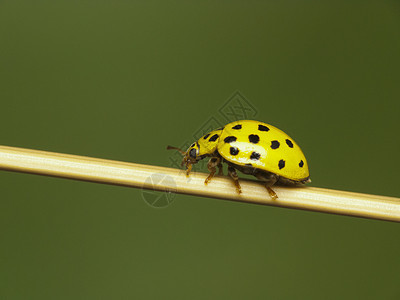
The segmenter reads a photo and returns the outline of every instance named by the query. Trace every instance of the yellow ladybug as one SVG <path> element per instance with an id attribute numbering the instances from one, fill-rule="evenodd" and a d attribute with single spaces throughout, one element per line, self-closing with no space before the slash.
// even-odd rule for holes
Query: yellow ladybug
<path id="1" fill-rule="evenodd" d="M 257 121 L 251 120 L 240 120 L 228 124 L 224 127 L 210 132 L 202 137 L 188 148 L 186 152 L 174 147 L 168 145 L 167 149 L 176 149 L 182 153 L 183 157 L 182 165 L 186 165 L 186 172 L 188 177 L 193 164 L 206 157 L 211 157 L 207 166 L 210 172 L 209 176 L 205 179 L 205 185 L 209 182 L 216 172 L 217 165 L 219 169 L 219 175 L 222 175 L 222 162 L 228 163 L 228 173 L 233 180 L 238 192 L 241 193 L 241 189 L 236 171 L 238 170 L 245 174 L 253 175 L 264 183 L 272 199 L 276 199 L 278 195 L 270 188 L 277 182 L 284 184 L 302 184 L 310 182 L 308 165 L 305 157 L 299 146 L 285 133 L 279 129 L 271 125 Z"/>

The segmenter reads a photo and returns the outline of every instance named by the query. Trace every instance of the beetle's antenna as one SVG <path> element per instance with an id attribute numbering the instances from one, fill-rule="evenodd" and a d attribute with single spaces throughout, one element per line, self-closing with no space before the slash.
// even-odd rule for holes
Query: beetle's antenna
<path id="1" fill-rule="evenodd" d="M 179 148 L 172 146 L 168 145 L 167 148 L 168 150 L 172 150 L 171 149 L 179 151 L 182 155 L 186 155 L 186 152 L 182 150 Z"/>

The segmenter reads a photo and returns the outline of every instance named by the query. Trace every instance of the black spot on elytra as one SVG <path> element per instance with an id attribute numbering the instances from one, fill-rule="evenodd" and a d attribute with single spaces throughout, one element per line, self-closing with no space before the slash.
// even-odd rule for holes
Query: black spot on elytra
<path id="1" fill-rule="evenodd" d="M 291 141 L 288 139 L 286 139 L 286 144 L 291 148 L 293 148 L 293 144 L 292 141 Z"/>
<path id="2" fill-rule="evenodd" d="M 207 139 L 208 138 L 210 134 L 209 133 L 207 134 L 203 137 L 203 139 Z"/>
<path id="3" fill-rule="evenodd" d="M 250 157 L 251 160 L 259 160 L 260 156 L 260 153 L 256 152 L 252 152 L 251 156 Z"/>
<path id="4" fill-rule="evenodd" d="M 238 130 L 242 128 L 242 125 L 239 124 L 234 126 L 233 125 L 232 129 Z"/>
<path id="5" fill-rule="evenodd" d="M 194 147 L 195 145 L 195 143 L 194 143 L 189 147 Z"/>
<path id="6" fill-rule="evenodd" d="M 225 143 L 229 143 L 234 142 L 238 139 L 234 136 L 229 136 L 225 138 L 224 141 Z"/>
<path id="7" fill-rule="evenodd" d="M 275 140 L 273 141 L 271 141 L 271 149 L 275 149 L 279 148 L 280 144 L 279 141 Z"/>
<path id="8" fill-rule="evenodd" d="M 281 159 L 278 164 L 279 169 L 281 169 L 285 167 L 285 161 Z"/>
<path id="9" fill-rule="evenodd" d="M 209 140 L 211 142 L 213 142 L 217 140 L 219 136 L 218 134 L 214 134 Z"/>
<path id="10" fill-rule="evenodd" d="M 269 131 L 270 129 L 266 126 L 260 124 L 259 126 L 258 124 L 258 130 L 261 131 Z"/>
<path id="11" fill-rule="evenodd" d="M 190 150 L 189 155 L 191 158 L 196 158 L 196 148 L 195 150 L 194 148 Z"/>
<path id="12" fill-rule="evenodd" d="M 233 155 L 237 155 L 239 153 L 239 149 L 236 147 L 230 147 L 230 154 Z"/>
<path id="13" fill-rule="evenodd" d="M 301 160 L 299 164 L 299 167 L 303 167 L 304 166 L 304 162 Z"/>
<path id="14" fill-rule="evenodd" d="M 248 136 L 250 142 L 254 144 L 257 144 L 258 143 L 260 139 L 258 135 L 256 135 L 252 134 Z"/>

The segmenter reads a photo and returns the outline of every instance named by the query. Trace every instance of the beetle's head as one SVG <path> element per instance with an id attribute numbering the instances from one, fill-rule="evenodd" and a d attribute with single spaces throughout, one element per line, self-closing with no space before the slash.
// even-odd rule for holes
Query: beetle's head
<path id="1" fill-rule="evenodd" d="M 167 149 L 173 149 L 179 151 L 183 156 L 183 158 L 181 164 L 183 166 L 185 166 L 188 173 L 189 174 L 192 165 L 197 163 L 199 161 L 204 158 L 203 156 L 199 154 L 199 146 L 197 142 L 195 142 L 185 151 L 184 151 L 179 148 L 171 146 L 167 146 Z"/>

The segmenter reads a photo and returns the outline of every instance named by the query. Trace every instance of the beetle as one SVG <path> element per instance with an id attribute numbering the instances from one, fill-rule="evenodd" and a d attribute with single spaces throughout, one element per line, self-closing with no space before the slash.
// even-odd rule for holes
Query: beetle
<path id="1" fill-rule="evenodd" d="M 276 183 L 287 184 L 300 185 L 311 182 L 310 177 L 308 163 L 302 151 L 292 138 L 279 129 L 269 124 L 253 120 L 239 120 L 228 124 L 221 128 L 211 131 L 192 144 L 186 152 L 176 147 L 168 146 L 167 149 L 174 149 L 180 151 L 183 156 L 182 165 L 185 165 L 187 177 L 191 173 L 192 165 L 207 157 L 211 157 L 207 165 L 210 172 L 204 183 L 208 184 L 216 172 L 217 166 L 219 170 L 218 175 L 222 175 L 223 172 L 222 163 L 227 163 L 229 176 L 233 179 L 234 184 L 238 193 L 241 193 L 241 188 L 236 170 L 246 174 L 253 175 L 258 179 L 263 182 L 273 200 L 278 198 L 275 192 L 271 187 Z"/>

